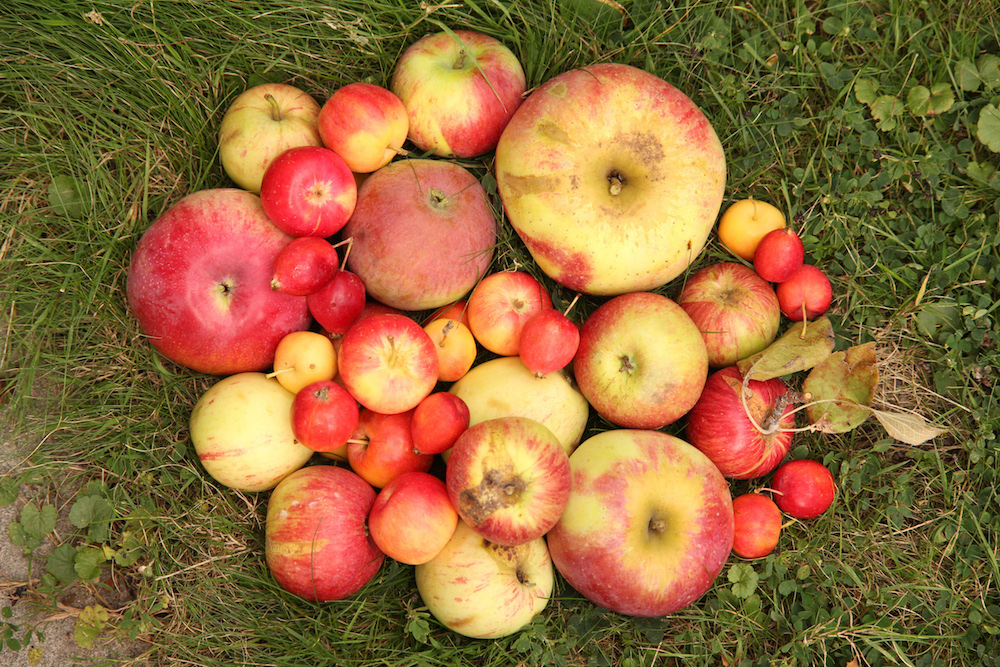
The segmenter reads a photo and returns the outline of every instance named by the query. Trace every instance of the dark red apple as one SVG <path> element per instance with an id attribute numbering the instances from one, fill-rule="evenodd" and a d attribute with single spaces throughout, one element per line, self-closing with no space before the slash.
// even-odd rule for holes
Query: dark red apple
<path id="1" fill-rule="evenodd" d="M 543 376 L 566 367 L 572 360 L 576 353 L 580 342 L 580 331 L 578 326 L 563 313 L 555 309 L 550 308 L 535 313 L 525 323 L 521 331 L 519 345 L 519 356 L 527 368 L 537 376 Z"/>
<path id="2" fill-rule="evenodd" d="M 748 493 L 733 498 L 734 532 L 733 552 L 742 558 L 753 559 L 763 557 L 772 552 L 776 546 L 780 535 L 782 521 L 781 512 L 777 505 L 768 497 L 757 493 Z"/>
<path id="3" fill-rule="evenodd" d="M 775 503 L 784 512 L 798 519 L 809 519 L 817 517 L 828 509 L 833 502 L 836 492 L 836 485 L 832 474 L 827 467 L 817 461 L 806 459 L 797 459 L 779 466 L 775 472 L 770 486 L 774 494 Z"/>
<path id="4" fill-rule="evenodd" d="M 818 268 L 809 264 L 804 264 L 784 281 L 778 284 L 775 289 L 780 308 L 783 314 L 793 321 L 811 320 L 825 313 L 829 308 L 832 298 L 832 286 L 827 276 Z"/>
<path id="5" fill-rule="evenodd" d="M 324 238 L 307 236 L 293 239 L 277 255 L 271 283 L 272 289 L 298 296 L 306 296 L 317 291 L 329 283 L 339 269 L 339 258 L 333 245 Z"/>
<path id="6" fill-rule="evenodd" d="M 414 411 L 411 427 L 414 448 L 420 453 L 430 455 L 441 453 L 450 448 L 456 440 L 470 425 L 470 410 L 464 400 L 456 394 L 444 391 L 430 394 L 419 403 Z"/>
<path id="7" fill-rule="evenodd" d="M 293 236 L 329 237 L 341 230 L 353 213 L 357 198 L 357 186 L 352 172 L 344 160 L 332 150 L 319 146 L 303 146 L 290 149 L 278 155 L 263 174 L 260 191 L 262 205 L 269 218 L 279 227 Z"/>
<path id="8" fill-rule="evenodd" d="M 347 453 L 351 468 L 374 487 L 382 488 L 402 473 L 412 471 L 429 472 L 434 456 L 419 453 L 414 449 L 411 428 L 413 410 L 394 414 L 384 414 L 363 408 L 360 414 L 358 425 L 348 444 Z"/>
<path id="9" fill-rule="evenodd" d="M 306 297 L 309 311 L 328 334 L 343 335 L 359 318 L 366 305 L 366 292 L 364 284 L 356 274 L 345 270 L 337 270 L 325 286 Z"/>
<path id="10" fill-rule="evenodd" d="M 761 278 L 769 282 L 776 283 L 784 282 L 797 270 L 802 266 L 805 256 L 804 246 L 801 239 L 795 231 L 789 228 L 783 227 L 769 232 L 761 239 L 755 250 L 753 258 L 754 269 Z"/>
<path id="11" fill-rule="evenodd" d="M 292 430 L 297 440 L 307 447 L 318 452 L 329 452 L 345 446 L 357 428 L 360 409 L 357 402 L 344 387 L 333 381 L 318 381 L 305 386 L 295 394 L 291 408 Z"/>

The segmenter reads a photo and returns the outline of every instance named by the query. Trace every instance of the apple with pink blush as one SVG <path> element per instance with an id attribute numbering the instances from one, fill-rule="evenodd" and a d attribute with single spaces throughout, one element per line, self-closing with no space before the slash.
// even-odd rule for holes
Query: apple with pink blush
<path id="1" fill-rule="evenodd" d="M 774 550 L 779 540 L 782 524 L 781 511 L 772 499 L 758 493 L 745 493 L 733 499 L 734 530 L 733 552 L 741 558 L 750 559 L 762 558 Z"/>
<path id="2" fill-rule="evenodd" d="M 460 379 L 469 371 L 475 362 L 478 352 L 476 340 L 468 327 L 456 319 L 436 319 L 424 325 L 424 329 L 432 339 L 439 358 L 439 381 L 444 382 L 454 382 Z"/>
<path id="3" fill-rule="evenodd" d="M 400 474 L 412 471 L 429 472 L 434 456 L 419 453 L 414 449 L 411 430 L 413 410 L 394 414 L 383 414 L 367 409 L 361 409 L 357 426 L 347 443 L 347 456 L 351 469 L 376 488 L 383 488 Z"/>
<path id="4" fill-rule="evenodd" d="M 320 109 L 318 117 L 318 131 L 324 145 L 341 156 L 352 172 L 364 174 L 373 172 L 389 163 L 401 150 L 407 136 L 409 125 L 406 109 L 402 102 L 392 91 L 380 86 L 364 82 L 354 82 L 337 89 Z"/>
<path id="5" fill-rule="evenodd" d="M 414 448 L 420 453 L 430 455 L 441 453 L 452 447 L 455 441 L 470 425 L 470 410 L 464 400 L 458 396 L 449 392 L 435 392 L 426 397 L 415 409 L 412 419 L 411 428 Z"/>
<path id="6" fill-rule="evenodd" d="M 458 515 L 450 501 L 445 483 L 437 477 L 426 472 L 414 471 L 402 473 L 383 487 L 376 497 L 368 518 L 368 528 L 373 540 L 385 554 L 403 564 L 416 565 L 428 562 L 438 554 L 450 540 L 458 523 Z"/>
<path id="7" fill-rule="evenodd" d="M 338 154 L 321 146 L 304 146 L 290 149 L 277 156 L 264 173 L 261 181 L 260 196 L 265 212 L 276 225 L 293 236 L 302 237 L 309 236 L 323 238 L 330 237 L 342 229 L 353 212 L 357 198 L 357 188 L 352 171 Z"/>
<path id="8" fill-rule="evenodd" d="M 810 519 L 819 516 L 831 506 L 836 494 L 836 485 L 832 474 L 829 469 L 820 462 L 808 459 L 797 459 L 783 464 L 775 470 L 770 486 L 774 496 L 774 501 L 782 511 L 797 519 Z"/>
<path id="9" fill-rule="evenodd" d="M 526 322 L 536 313 L 552 308 L 550 295 L 541 283 L 529 273 L 517 270 L 497 271 L 488 275 L 479 282 L 468 299 L 467 309 L 471 332 L 477 341 L 486 349 L 501 356 L 515 356 L 519 355 L 521 332 Z"/>
<path id="10" fill-rule="evenodd" d="M 295 436 L 302 444 L 317 452 L 331 452 L 344 447 L 355 433 L 359 419 L 359 407 L 354 398 L 339 384 L 330 379 L 309 384 L 296 393 L 291 409 L 292 429 Z"/>
<path id="11" fill-rule="evenodd" d="M 784 281 L 778 284 L 775 289 L 781 312 L 792 321 L 812 320 L 827 312 L 832 299 L 832 286 L 828 277 L 818 268 L 810 264 L 804 264 Z"/>
<path id="12" fill-rule="evenodd" d="M 803 265 L 805 257 L 804 245 L 798 234 L 790 228 L 774 229 L 763 236 L 754 251 L 753 262 L 754 269 L 759 276 L 765 280 L 774 283 L 780 283 L 786 280 Z"/>

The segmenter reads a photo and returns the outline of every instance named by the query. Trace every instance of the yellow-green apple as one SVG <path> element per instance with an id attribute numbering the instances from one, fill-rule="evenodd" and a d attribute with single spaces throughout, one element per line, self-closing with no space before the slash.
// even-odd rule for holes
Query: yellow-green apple
<path id="1" fill-rule="evenodd" d="M 824 272 L 812 264 L 804 264 L 785 280 L 777 285 L 775 289 L 781 312 L 792 321 L 812 320 L 828 311 L 832 298 L 832 285 Z"/>
<path id="2" fill-rule="evenodd" d="M 414 410 L 393 414 L 383 414 L 367 409 L 362 409 L 354 432 L 347 443 L 347 456 L 351 468 L 374 487 L 383 488 L 400 474 L 413 471 L 429 472 L 434 456 L 420 453 L 413 447 L 411 424 Z"/>
<path id="3" fill-rule="evenodd" d="M 274 159 L 263 175 L 260 188 L 260 197 L 266 213 L 275 224 L 293 236 L 326 238 L 335 235 L 345 224 L 356 206 L 357 186 L 353 174 L 348 166 L 338 154 L 322 146 L 301 146 L 284 151 Z"/>
<path id="4" fill-rule="evenodd" d="M 463 522 L 459 520 L 452 537 L 442 550 L 431 560 L 415 567 L 415 579 L 418 592 L 431 613 L 437 620 L 452 631 L 469 637 L 488 639 L 508 636 L 522 629 L 544 610 L 554 589 L 554 573 L 545 540 L 541 538 L 515 547 L 500 546 L 484 539 Z"/>
<path id="5" fill-rule="evenodd" d="M 364 284 L 358 276 L 352 272 L 342 269 L 337 271 L 322 288 L 306 296 L 308 308 L 311 314 L 327 333 L 335 335 L 343 335 L 361 316 L 367 303 L 367 296 Z"/>
<path id="6" fill-rule="evenodd" d="M 774 288 L 751 269 L 743 264 L 724 262 L 703 267 L 687 279 L 677 298 L 677 303 L 684 309 L 700 330 L 705 341 L 710 366 L 718 368 L 729 366 L 764 349 L 774 341 L 778 331 L 781 314 Z"/>
<path id="7" fill-rule="evenodd" d="M 512 547 L 544 536 L 559 518 L 566 504 L 570 489 L 570 459 L 554 434 L 541 423 L 524 417 L 502 417 L 481 422 L 470 427 L 457 438 L 451 450 L 446 469 L 446 482 L 449 496 L 461 519 L 488 541 Z"/>
<path id="8" fill-rule="evenodd" d="M 335 348 L 330 338 L 320 333 L 306 330 L 289 333 L 281 339 L 276 349 L 272 373 L 267 375 L 277 378 L 281 385 L 294 394 L 306 386 L 314 382 L 333 379 L 337 373 L 337 358 Z"/>
<path id="9" fill-rule="evenodd" d="M 237 186 L 253 193 L 259 193 L 264 173 L 273 160 L 289 149 L 302 146 L 322 146 L 318 128 L 318 118 L 321 106 L 308 93 L 288 84 L 278 83 L 266 83 L 249 88 L 235 98 L 228 108 L 220 124 L 219 152 L 223 169 Z"/>
<path id="10" fill-rule="evenodd" d="M 357 320 L 348 330 L 341 341 L 338 357 L 338 366 L 344 385 L 364 407 L 386 414 L 400 413 L 414 408 L 435 388 L 439 373 L 438 356 L 431 339 L 419 324 L 405 315 L 391 314 L 379 314 Z"/>
<path id="11" fill-rule="evenodd" d="M 585 440 L 571 456 L 572 487 L 566 509 L 547 537 L 554 566 L 574 589 L 596 604 L 623 614 L 647 617 L 668 615 L 695 601 L 709 589 L 730 554 L 735 532 L 731 495 L 727 483 L 712 462 L 687 442 L 660 431 L 620 429 L 601 432 Z"/>
<path id="12" fill-rule="evenodd" d="M 714 462 L 724 476 L 736 479 L 754 479 L 773 471 L 787 455 L 793 442 L 794 416 L 794 403 L 788 400 L 787 389 L 780 377 L 764 381 L 750 380 L 744 385 L 744 377 L 736 366 L 728 366 L 711 374 L 698 400 L 686 416 L 686 439 Z"/>
<path id="13" fill-rule="evenodd" d="M 774 283 L 779 283 L 788 279 L 804 262 L 805 256 L 804 245 L 798 234 L 790 228 L 780 228 L 768 232 L 761 240 L 754 251 L 753 262 L 754 269 L 759 276 L 765 280 Z"/>
<path id="14" fill-rule="evenodd" d="M 355 212 L 343 230 L 344 238 L 354 238 L 346 266 L 361 278 L 370 296 L 391 307 L 406 310 L 421 310 L 437 308 L 465 296 L 488 270 L 496 241 L 496 222 L 484 188 L 473 174 L 459 165 L 442 160 L 410 159 L 391 163 L 371 175 L 360 188 Z"/>
<path id="15" fill-rule="evenodd" d="M 780 535 L 782 523 L 781 512 L 773 500 L 759 493 L 745 493 L 733 499 L 734 527 L 733 553 L 742 558 L 754 559 L 763 557 L 771 553 L 777 545 Z"/>
<path id="16" fill-rule="evenodd" d="M 396 95 L 386 88 L 366 82 L 354 82 L 337 89 L 323 105 L 318 118 L 318 129 L 324 145 L 341 156 L 355 174 L 365 174 L 373 172 L 389 163 L 400 151 L 406 139 L 409 127 L 406 108 Z"/>
<path id="17" fill-rule="evenodd" d="M 656 429 L 672 423 L 688 412 L 698 399 L 707 379 L 708 363 L 706 347 L 700 331 L 683 309 L 668 297 L 652 292 L 635 292 L 614 297 L 605 302 L 589 315 L 582 325 L 578 351 L 573 363 L 574 373 L 581 392 L 602 417 L 613 424 L 627 428 Z"/>
<path id="18" fill-rule="evenodd" d="M 519 355 L 521 331 L 526 323 L 535 313 L 552 308 L 550 295 L 543 285 L 531 274 L 521 270 L 509 270 L 490 273 L 479 282 L 468 299 L 469 328 L 477 341 L 488 350 L 502 356 L 515 356 Z"/>
<path id="19" fill-rule="evenodd" d="M 274 490 L 268 500 L 265 524 L 265 561 L 271 573 L 282 588 L 307 600 L 323 602 L 343 599 L 354 594 L 372 579 L 381 566 L 384 556 L 366 530 L 366 519 L 377 495 L 371 486 L 348 469 L 330 465 L 315 465 L 301 469 L 284 479 Z"/>
<path id="20" fill-rule="evenodd" d="M 277 380 L 258 372 L 245 372 L 232 375 L 218 381 L 200 396 L 191 413 L 189 424 L 191 439 L 196 453 L 206 472 L 221 485 L 241 491 L 256 492 L 274 488 L 283 478 L 304 465 L 312 455 L 312 450 L 297 441 L 293 432 L 290 415 L 294 395 L 279 384 Z"/>
<path id="21" fill-rule="evenodd" d="M 573 451 L 582 438 L 590 413 L 589 403 L 565 371 L 555 371 L 540 379 L 526 368 L 519 357 L 500 357 L 477 364 L 464 376 L 449 388 L 450 392 L 463 399 L 470 411 L 470 425 L 500 417 L 517 416 L 529 418 L 544 424 L 559 440 L 567 454 Z"/>
<path id="22" fill-rule="evenodd" d="M 832 474 L 829 469 L 820 462 L 808 459 L 796 459 L 782 464 L 775 470 L 770 486 L 773 493 L 775 502 L 782 511 L 797 519 L 809 519 L 817 517 L 829 508 L 836 496 L 836 485 Z"/>
<path id="23" fill-rule="evenodd" d="M 549 308 L 536 313 L 526 321 L 522 329 L 519 341 L 519 356 L 526 367 L 536 375 L 541 376 L 565 368 L 573 360 L 579 345 L 580 334 L 579 327 L 562 312 Z"/>
<path id="24" fill-rule="evenodd" d="M 437 454 L 450 449 L 459 436 L 469 427 L 470 415 L 468 407 L 460 397 L 450 392 L 439 391 L 429 395 L 414 409 L 411 424 L 411 433 L 414 449 L 420 453 L 430 455 Z"/>
<path id="25" fill-rule="evenodd" d="M 437 555 L 451 539 L 458 522 L 458 515 L 450 501 L 445 483 L 437 477 L 426 472 L 413 471 L 400 474 L 380 490 L 371 509 L 368 520 L 368 528 L 376 544 L 388 556 L 401 563 L 412 565 L 426 563 Z"/>
<path id="26" fill-rule="evenodd" d="M 296 438 L 305 446 L 317 452 L 332 452 L 344 447 L 355 433 L 359 422 L 359 407 L 355 400 L 344 387 L 330 379 L 311 383 L 296 393 L 291 408 L 292 427 Z"/>
<path id="27" fill-rule="evenodd" d="M 422 151 L 431 151 L 438 156 L 470 158 L 482 155 L 494 149 L 504 128 L 520 104 L 526 88 L 525 76 L 519 60 L 504 44 L 489 36 L 469 30 L 457 30 L 426 35 L 410 46 L 398 60 L 390 85 L 391 89 L 402 101 L 408 113 L 409 125 L 408 138 Z"/>
<path id="28" fill-rule="evenodd" d="M 288 333 L 309 328 L 311 320 L 305 298 L 272 291 L 270 284 L 275 258 L 292 238 L 273 224 L 264 213 L 258 196 L 238 189 L 208 189 L 189 194 L 170 207 L 143 234 L 132 257 L 125 284 L 129 308 L 149 342 L 167 359 L 196 371 L 216 375 L 265 370 L 272 365 L 277 344 Z"/>
<path id="29" fill-rule="evenodd" d="M 542 272 L 574 291 L 598 295 L 614 295 L 657 288 L 681 274 L 703 249 L 722 205 L 726 176 L 725 152 L 711 124 L 690 98 L 669 83 L 649 73 L 625 64 L 595 64 L 556 75 L 534 90 L 515 113 L 497 144 L 495 160 L 498 190 L 507 216 Z"/>
<path id="30" fill-rule="evenodd" d="M 436 319 L 424 325 L 424 329 L 433 340 L 439 359 L 439 380 L 443 382 L 453 382 L 458 380 L 470 370 L 476 359 L 478 350 L 475 338 L 467 326 L 458 320 L 452 319 Z"/>
<path id="31" fill-rule="evenodd" d="M 339 258 L 334 246 L 327 239 L 312 236 L 296 237 L 286 245 L 275 258 L 274 272 L 271 281 L 271 289 L 298 296 L 307 296 L 325 287 L 339 270 Z"/>

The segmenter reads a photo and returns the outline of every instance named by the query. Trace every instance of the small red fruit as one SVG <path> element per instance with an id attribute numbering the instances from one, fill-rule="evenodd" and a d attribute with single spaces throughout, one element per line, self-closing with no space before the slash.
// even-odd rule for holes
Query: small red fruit
<path id="1" fill-rule="evenodd" d="M 832 287 L 828 278 L 821 270 L 810 264 L 804 264 L 786 280 L 777 284 L 775 291 L 782 313 L 792 321 L 811 320 L 825 313 L 829 307 L 832 299 Z"/>
<path id="2" fill-rule="evenodd" d="M 343 447 L 357 428 L 360 410 L 358 404 L 345 388 L 333 381 L 317 381 L 306 386 L 296 393 L 291 409 L 292 430 L 295 437 L 305 446 L 317 452 L 329 452 Z"/>
<path id="3" fill-rule="evenodd" d="M 773 476 L 771 486 L 775 496 L 775 502 L 782 511 L 798 519 L 810 519 L 820 515 L 828 509 L 834 500 L 836 488 L 832 473 L 822 464 L 813 460 L 800 459 L 787 462 L 778 467 Z"/>
<path id="4" fill-rule="evenodd" d="M 786 280 L 804 264 L 805 253 L 803 242 L 796 232 L 789 228 L 774 229 L 762 238 L 755 251 L 753 259 L 754 268 L 757 274 L 765 280 L 774 283 L 780 283 Z"/>
<path id="5" fill-rule="evenodd" d="M 733 546 L 734 553 L 743 558 L 751 559 L 760 558 L 772 552 L 776 546 L 780 535 L 782 519 L 780 510 L 772 499 L 758 493 L 747 493 L 733 499 L 734 525 L 735 532 Z"/>
<path id="6" fill-rule="evenodd" d="M 411 422 L 411 432 L 414 449 L 421 454 L 433 455 L 446 451 L 468 427 L 470 423 L 470 411 L 463 398 L 449 392 L 435 392 L 424 398 L 415 408 Z"/>
<path id="7" fill-rule="evenodd" d="M 338 270 L 324 287 L 306 297 L 308 309 L 317 322 L 330 334 L 340 335 L 346 332 L 354 322 L 359 319 L 366 305 L 366 289 L 360 278 L 354 273 L 344 270 Z"/>
<path id="8" fill-rule="evenodd" d="M 335 248 L 330 242 L 322 238 L 306 236 L 293 239 L 276 255 L 271 288 L 294 296 L 306 296 L 317 291 L 329 282 L 339 268 L 339 259 Z"/>
<path id="9" fill-rule="evenodd" d="M 521 331 L 519 355 L 523 363 L 531 372 L 540 377 L 559 370 L 567 366 L 576 354 L 580 340 L 580 328 L 559 310 L 549 308 L 535 313 L 525 323 Z"/>

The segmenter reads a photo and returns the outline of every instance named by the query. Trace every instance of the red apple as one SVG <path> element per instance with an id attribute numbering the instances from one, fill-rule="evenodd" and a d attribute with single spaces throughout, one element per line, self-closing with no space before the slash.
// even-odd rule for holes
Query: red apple
<path id="1" fill-rule="evenodd" d="M 350 470 L 329 465 L 316 465 L 301 469 L 285 478 L 273 491 L 268 501 L 265 528 L 265 558 L 269 569 L 282 588 L 304 599 L 319 602 L 343 599 L 354 594 L 373 578 L 385 558 L 368 533 L 365 522 L 377 495 L 371 486 Z"/>
<path id="2" fill-rule="evenodd" d="M 339 269 L 339 259 L 335 248 L 330 242 L 322 238 L 307 236 L 293 239 L 280 251 L 275 259 L 274 271 L 271 282 L 272 289 L 296 296 L 306 296 L 318 291 L 330 282 Z"/>
<path id="3" fill-rule="evenodd" d="M 763 279 L 773 283 L 780 283 L 786 280 L 797 270 L 802 266 L 805 256 L 804 246 L 801 239 L 795 231 L 789 228 L 783 228 L 770 231 L 759 242 L 754 252 L 753 259 L 754 270 Z"/>
<path id="4" fill-rule="evenodd" d="M 362 408 L 357 426 L 347 445 L 348 462 L 355 472 L 376 488 L 383 488 L 396 477 L 403 473 L 413 471 L 428 472 L 434 456 L 422 454 L 414 449 L 411 432 L 412 410 L 394 414 L 384 414 Z"/>
<path id="5" fill-rule="evenodd" d="M 150 344 L 169 360 L 204 374 L 225 375 L 271 368 L 278 343 L 288 333 L 309 328 L 311 321 L 305 298 L 273 291 L 269 285 L 276 257 L 292 238 L 274 225 L 266 216 L 256 195 L 236 189 L 209 189 L 187 195 L 162 214 L 144 233 L 133 255 L 126 280 L 128 306 Z"/>
<path id="6" fill-rule="evenodd" d="M 684 285 L 676 301 L 699 328 L 705 341 L 710 366 L 718 368 L 733 365 L 739 360 L 761 351 L 775 340 L 780 323 L 780 310 L 774 289 L 751 269 L 741 264 L 727 262 L 710 265 L 695 272 Z"/>
<path id="7" fill-rule="evenodd" d="M 817 517 L 828 509 L 833 502 L 836 492 L 836 487 L 832 473 L 822 463 L 807 459 L 798 459 L 781 464 L 775 472 L 771 484 L 775 502 L 782 511 L 798 519 L 809 519 Z"/>
<path id="8" fill-rule="evenodd" d="M 392 307 L 408 311 L 437 308 L 464 297 L 489 268 L 496 239 L 496 222 L 485 190 L 473 174 L 459 165 L 441 160 L 410 159 L 392 163 L 372 174 L 361 187 L 355 212 L 343 231 L 344 237 L 354 238 L 346 266 L 361 278 L 372 297 Z"/>
<path id="9" fill-rule="evenodd" d="M 349 271 L 339 269 L 323 287 L 307 296 L 307 301 L 309 312 L 327 333 L 337 335 L 344 334 L 359 318 L 366 305 L 366 291 L 363 283 L 358 276 Z"/>
<path id="10" fill-rule="evenodd" d="M 778 284 L 775 289 L 781 312 L 792 321 L 812 320 L 826 312 L 832 300 L 832 286 L 826 275 L 818 268 L 809 264 L 804 264 L 784 281 Z"/>
<path id="11" fill-rule="evenodd" d="M 296 438 L 304 445 L 317 452 L 329 452 L 343 447 L 355 432 L 359 419 L 359 408 L 357 402 L 343 387 L 332 380 L 315 382 L 306 386 L 295 395 L 291 410 L 292 427 Z"/>
<path id="12" fill-rule="evenodd" d="M 427 35 L 410 46 L 398 60 L 390 85 L 407 109 L 409 121 L 408 138 L 423 151 L 431 151 L 442 157 L 475 157 L 494 150 L 504 128 L 520 104 L 526 88 L 525 76 L 519 60 L 507 47 L 492 37 L 468 30 L 457 30 Z"/>
<path id="13" fill-rule="evenodd" d="M 396 95 L 387 89 L 377 85 L 363 82 L 354 82 L 339 88 L 323 105 L 318 118 L 318 129 L 324 145 L 341 156 L 353 172 L 365 174 L 375 171 L 388 163 L 396 156 L 406 140 L 408 125 L 406 108 Z"/>
<path id="14" fill-rule="evenodd" d="M 777 544 L 780 535 L 782 521 L 781 512 L 776 504 L 768 497 L 757 493 L 747 493 L 733 499 L 734 533 L 733 552 L 742 558 L 753 559 L 764 557 L 773 551 Z"/>
<path id="15" fill-rule="evenodd" d="M 381 489 L 369 514 L 368 524 L 373 540 L 385 554 L 397 561 L 405 564 L 416 565 L 428 562 L 438 554 L 450 540 L 458 523 L 458 515 L 450 501 L 445 483 L 441 479 L 425 472 L 414 471 L 400 474 Z"/>
<path id="16" fill-rule="evenodd" d="M 550 430 L 539 422 L 521 417 L 504 417 L 481 422 L 468 428 L 455 442 L 447 463 L 446 480 L 449 496 L 462 519 L 486 540 L 500 545 L 513 546 L 529 542 L 545 535 L 558 520 L 566 504 L 570 488 L 570 461 L 560 442 Z"/>
<path id="17" fill-rule="evenodd" d="M 276 157 L 264 173 L 260 188 L 261 201 L 267 215 L 279 228 L 296 237 L 308 236 L 326 238 L 334 235 L 345 225 L 356 205 L 357 189 L 353 174 L 339 154 L 321 146 L 303 146 L 290 149 Z"/>
<path id="18" fill-rule="evenodd" d="M 522 329 L 519 342 L 519 356 L 527 368 L 536 375 L 543 376 L 566 367 L 572 360 L 579 346 L 580 334 L 578 326 L 560 311 L 550 308 L 536 313 L 527 320 Z"/>
<path id="19" fill-rule="evenodd" d="M 744 393 L 743 386 L 744 378 L 737 367 L 731 366 L 714 372 L 708 379 L 699 399 L 687 415 L 686 439 L 712 460 L 725 477 L 737 479 L 753 479 L 764 475 L 775 469 L 789 452 L 793 440 L 794 416 L 794 404 L 786 400 L 787 387 L 779 377 L 765 381 L 750 380 Z"/>
<path id="20" fill-rule="evenodd" d="M 526 322 L 534 315 L 543 310 L 551 309 L 551 298 L 548 292 L 536 278 L 527 272 L 513 270 L 495 272 L 482 279 L 468 298 L 468 313 L 470 328 L 476 340 L 488 350 L 502 356 L 515 356 L 519 354 L 521 332 Z"/>
<path id="21" fill-rule="evenodd" d="M 345 386 L 364 407 L 386 414 L 398 413 L 413 409 L 433 390 L 438 380 L 439 368 L 438 356 L 430 337 L 417 322 L 404 315 L 385 314 L 371 316 L 358 321 L 344 334 L 338 356 L 339 372 Z"/>
<path id="22" fill-rule="evenodd" d="M 418 452 L 429 455 L 438 454 L 452 447 L 455 441 L 470 425 L 470 410 L 463 399 L 451 392 L 435 392 L 423 399 L 414 410 L 411 426 L 413 445 Z"/>

